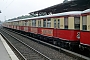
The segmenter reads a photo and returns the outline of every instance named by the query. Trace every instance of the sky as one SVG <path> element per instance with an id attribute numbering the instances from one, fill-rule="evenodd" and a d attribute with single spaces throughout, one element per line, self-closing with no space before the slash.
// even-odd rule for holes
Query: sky
<path id="1" fill-rule="evenodd" d="M 63 0 L 0 0 L 0 9 L 2 13 L 0 13 L 0 21 L 3 21 L 13 18 L 24 15 L 28 15 L 28 13 L 39 10 L 52 6 L 63 2 Z"/>

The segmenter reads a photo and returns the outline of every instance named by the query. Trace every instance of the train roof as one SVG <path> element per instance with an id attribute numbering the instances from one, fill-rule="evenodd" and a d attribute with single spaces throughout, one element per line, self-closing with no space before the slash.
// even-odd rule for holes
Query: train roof
<path id="1" fill-rule="evenodd" d="M 90 9 L 87 9 L 82 12 L 83 13 L 90 13 Z"/>
<path id="2" fill-rule="evenodd" d="M 71 15 L 69 16 L 73 15 L 71 16 L 77 15 L 81 15 L 82 11 L 70 11 L 68 12 L 58 13 L 56 14 L 48 15 L 36 17 L 29 18 L 21 19 L 16 20 L 8 21 L 7 22 L 20 21 L 28 20 L 33 19 L 39 19 L 46 18 L 55 17 L 62 16 L 66 16 Z"/>

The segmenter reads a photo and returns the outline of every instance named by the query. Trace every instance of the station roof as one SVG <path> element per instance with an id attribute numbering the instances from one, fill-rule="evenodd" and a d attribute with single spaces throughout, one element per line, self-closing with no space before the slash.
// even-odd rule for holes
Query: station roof
<path id="1" fill-rule="evenodd" d="M 50 7 L 48 7 L 44 9 L 39 10 L 37 11 L 31 12 L 28 14 L 32 13 L 36 14 L 37 13 L 44 13 L 42 12 L 50 13 L 51 11 L 52 14 L 64 12 L 71 11 L 82 11 L 86 9 L 90 8 L 90 0 L 72 0 L 74 1 L 69 1 L 65 3 L 61 3 Z"/>

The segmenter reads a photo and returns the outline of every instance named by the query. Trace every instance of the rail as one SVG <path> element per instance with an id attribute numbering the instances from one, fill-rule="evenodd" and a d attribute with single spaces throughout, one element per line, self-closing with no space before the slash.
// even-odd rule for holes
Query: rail
<path id="1" fill-rule="evenodd" d="M 38 51 L 36 50 L 30 46 L 28 45 L 18 39 L 15 37 L 4 31 L 6 33 L 12 37 L 22 43 L 40 55 L 41 56 L 46 59 L 45 60 L 51 60 L 51 59 Z M 21 54 L 21 56 L 24 57 L 21 60 L 28 60 L 18 51 Z M 8 40 L 7 38 L 4 39 Z M 11 44 L 17 50 L 15 47 Z M 9 42 L 10 42 L 10 41 Z M 23 59 L 24 58 L 24 59 Z"/>
<path id="2" fill-rule="evenodd" d="M 16 32 L 16 33 L 28 38 L 40 43 L 50 47 L 58 50 L 59 51 L 61 51 L 68 55 L 73 57 L 76 58 L 80 59 L 81 60 L 90 60 L 90 58 L 80 54 L 70 51 L 60 47 L 47 43 L 39 40 L 26 35 L 21 34 Z"/>
<path id="3" fill-rule="evenodd" d="M 17 54 L 19 55 L 17 55 L 20 60 L 28 60 L 17 50 L 7 38 L 0 32 L 1 36 L 5 39 L 8 44 L 15 53 Z"/>

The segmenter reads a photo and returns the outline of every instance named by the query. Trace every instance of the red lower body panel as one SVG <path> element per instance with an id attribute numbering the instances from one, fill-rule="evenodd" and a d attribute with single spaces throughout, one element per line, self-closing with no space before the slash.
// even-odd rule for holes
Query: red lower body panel
<path id="1" fill-rule="evenodd" d="M 37 27 L 29 27 L 29 26 L 18 26 L 18 27 L 14 26 L 14 30 L 16 28 L 20 30 L 27 32 L 35 33 L 35 34 L 41 34 L 46 36 L 55 37 L 55 38 L 59 38 L 63 40 L 67 40 L 67 41 L 78 41 L 77 34 L 78 32 L 81 32 L 79 30 L 64 30 L 64 29 L 53 29 L 53 28 L 37 28 Z M 90 37 L 90 34 L 89 33 L 86 33 L 85 35 L 89 35 L 89 36 L 86 36 L 85 38 L 84 37 L 82 38 L 82 42 L 84 42 L 84 41 L 86 38 L 89 38 L 89 40 L 90 40 L 90 38 L 89 37 Z M 88 42 L 88 41 L 84 43 L 89 43 L 90 44 L 90 41 Z M 81 37 L 84 36 L 84 34 L 82 33 L 82 36 Z M 83 39 L 84 39 L 84 40 Z"/>
<path id="2" fill-rule="evenodd" d="M 80 43 L 87 45 L 90 45 L 90 32 L 82 32 L 84 31 L 80 32 Z"/>
<path id="3" fill-rule="evenodd" d="M 31 27 L 31 32 L 37 34 L 38 34 L 38 28 L 36 27 Z"/>
<path id="4" fill-rule="evenodd" d="M 31 27 L 28 26 L 28 32 L 31 32 Z"/>
<path id="5" fill-rule="evenodd" d="M 18 27 L 15 29 L 20 30 L 20 26 L 16 26 Z"/>
<path id="6" fill-rule="evenodd" d="M 51 36 L 57 38 L 61 38 L 62 40 L 75 41 L 79 41 L 79 39 L 77 37 L 77 33 L 81 31 L 79 30 L 65 30 L 59 29 L 47 28 L 39 28 L 39 32 L 38 30 L 39 34 L 41 34 L 47 36 Z"/>
<path id="7" fill-rule="evenodd" d="M 77 36 L 77 32 L 78 34 L 79 30 L 63 30 L 57 29 L 57 37 L 58 37 L 64 40 L 65 38 L 65 40 L 74 41 L 78 41 Z"/>
<path id="8" fill-rule="evenodd" d="M 16 26 L 14 26 L 14 29 L 16 29 Z"/>
<path id="9" fill-rule="evenodd" d="M 27 32 L 28 32 L 28 26 L 24 26 L 24 31 Z"/>
<path id="10" fill-rule="evenodd" d="M 24 26 L 21 26 L 20 28 L 23 32 L 24 30 Z"/>
<path id="11" fill-rule="evenodd" d="M 53 36 L 53 32 L 54 32 L 52 28 L 42 28 L 41 31 L 42 36 L 43 35 L 52 37 Z"/>

